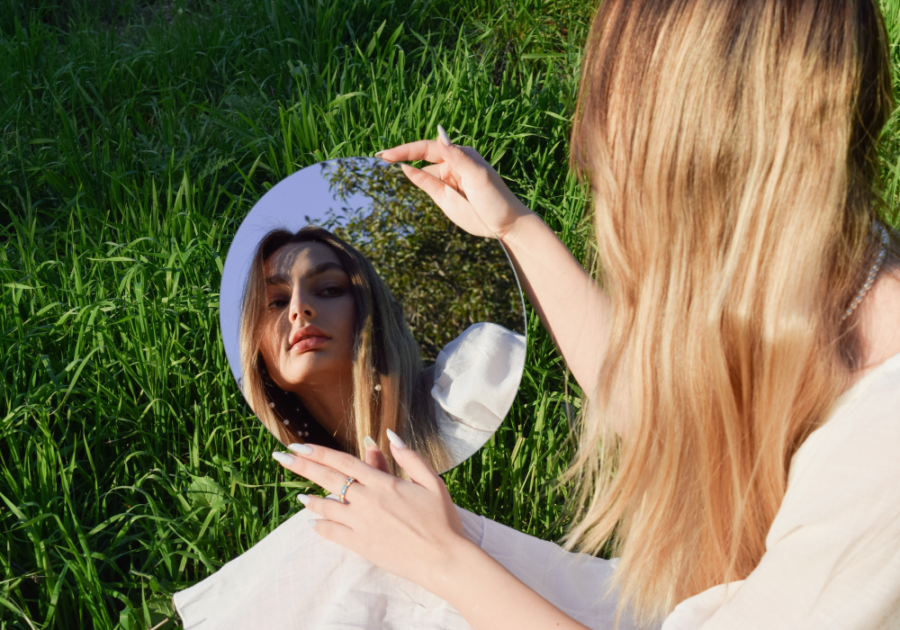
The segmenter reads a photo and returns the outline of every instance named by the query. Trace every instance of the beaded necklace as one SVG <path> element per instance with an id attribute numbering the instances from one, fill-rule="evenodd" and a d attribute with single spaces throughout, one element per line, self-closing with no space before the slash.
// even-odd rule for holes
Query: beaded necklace
<path id="1" fill-rule="evenodd" d="M 880 231 L 882 236 L 881 241 L 882 242 L 879 254 L 868 275 L 865 283 L 842 316 L 841 321 L 845 321 L 855 310 L 859 305 L 869 290 L 870 290 L 886 256 L 888 241 L 888 234 L 887 230 L 884 226 L 879 224 Z"/>

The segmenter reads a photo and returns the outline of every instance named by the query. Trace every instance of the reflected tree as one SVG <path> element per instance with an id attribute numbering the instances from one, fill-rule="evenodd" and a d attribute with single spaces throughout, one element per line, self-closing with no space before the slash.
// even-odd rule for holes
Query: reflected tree
<path id="1" fill-rule="evenodd" d="M 369 259 L 403 307 L 408 322 L 421 347 L 426 362 L 433 362 L 443 346 L 473 323 L 489 321 L 524 334 L 520 297 L 513 272 L 500 245 L 493 240 L 473 237 L 453 224 L 424 192 L 410 182 L 398 166 L 362 158 L 347 158 L 323 163 L 323 174 L 332 185 L 335 203 L 324 226 L 355 247 Z"/>

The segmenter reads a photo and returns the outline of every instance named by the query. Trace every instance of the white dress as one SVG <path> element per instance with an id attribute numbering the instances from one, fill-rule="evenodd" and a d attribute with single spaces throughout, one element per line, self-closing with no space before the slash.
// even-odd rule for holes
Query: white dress
<path id="1" fill-rule="evenodd" d="M 792 459 L 787 493 L 767 538 L 767 550 L 757 569 L 744 581 L 712 588 L 681 603 L 662 624 L 662 630 L 800 630 L 813 629 L 892 630 L 900 628 L 900 358 L 898 354 L 865 377 L 843 396 L 828 422 L 809 437 Z M 175 595 L 175 604 L 187 630 L 266 628 L 316 629 L 465 630 L 471 628 L 450 605 L 414 584 L 380 570 L 354 553 L 321 538 L 306 525 L 311 514 L 300 512 L 251 549 L 202 582 Z M 537 539 L 460 509 L 466 535 L 542 596 L 574 618 L 593 629 L 612 628 L 615 600 L 601 598 L 616 562 L 565 552 L 555 544 Z M 631 628 L 626 619 L 619 628 Z"/>

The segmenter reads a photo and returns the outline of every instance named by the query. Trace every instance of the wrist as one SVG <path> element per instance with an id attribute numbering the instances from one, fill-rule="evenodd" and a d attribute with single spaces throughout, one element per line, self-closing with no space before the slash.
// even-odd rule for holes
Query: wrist
<path id="1" fill-rule="evenodd" d="M 464 536 L 460 535 L 444 551 L 443 558 L 441 562 L 429 568 L 427 583 L 419 584 L 437 596 L 451 603 L 457 594 L 459 587 L 469 579 L 480 563 L 490 559 L 489 555 L 476 544 Z"/>
<path id="2" fill-rule="evenodd" d="M 500 241 L 508 248 L 513 247 L 517 244 L 522 233 L 528 231 L 532 223 L 537 222 L 543 224 L 543 220 L 535 213 L 517 199 L 516 207 L 511 208 L 510 212 L 514 217 L 508 224 L 507 229 L 501 234 L 497 234 Z"/>
<path id="3" fill-rule="evenodd" d="M 506 223 L 503 231 L 497 233 L 497 236 L 504 245 L 508 245 L 514 243 L 519 232 L 521 231 L 524 224 L 528 223 L 536 218 L 540 220 L 538 216 L 516 197 L 509 209 L 509 213 L 513 218 Z"/>

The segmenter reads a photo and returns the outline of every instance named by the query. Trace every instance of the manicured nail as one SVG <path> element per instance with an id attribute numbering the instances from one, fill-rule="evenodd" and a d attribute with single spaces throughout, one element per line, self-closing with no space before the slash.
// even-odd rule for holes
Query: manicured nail
<path id="1" fill-rule="evenodd" d="M 287 446 L 290 450 L 300 455 L 310 455 L 313 451 L 312 447 L 306 444 L 293 443 Z"/>
<path id="2" fill-rule="evenodd" d="M 316 524 L 318 519 L 310 519 L 306 522 L 308 522 L 308 524 L 311 528 L 315 528 Z"/>
<path id="3" fill-rule="evenodd" d="M 383 151 L 379 151 L 374 154 L 374 157 L 379 158 L 387 151 L 385 150 L 381 150 Z"/>
<path id="4" fill-rule="evenodd" d="M 398 448 L 403 449 L 407 448 L 405 444 L 399 436 L 391 430 L 387 428 L 386 432 L 388 437 L 390 441 L 394 446 Z"/>
<path id="5" fill-rule="evenodd" d="M 364 444 L 366 448 L 378 448 L 376 443 L 375 442 L 370 436 L 366 436 L 364 439 Z"/>
<path id="6" fill-rule="evenodd" d="M 310 500 L 310 496 L 303 494 L 299 494 L 297 497 L 298 501 L 305 506 L 309 505 Z"/>
<path id="7" fill-rule="evenodd" d="M 273 459 L 284 465 L 290 465 L 294 463 L 294 458 L 290 455 L 286 453 L 275 451 L 272 455 Z"/>
<path id="8" fill-rule="evenodd" d="M 437 125 L 439 139 L 441 143 L 445 146 L 449 147 L 451 144 L 449 137 L 447 133 L 441 125 Z"/>

